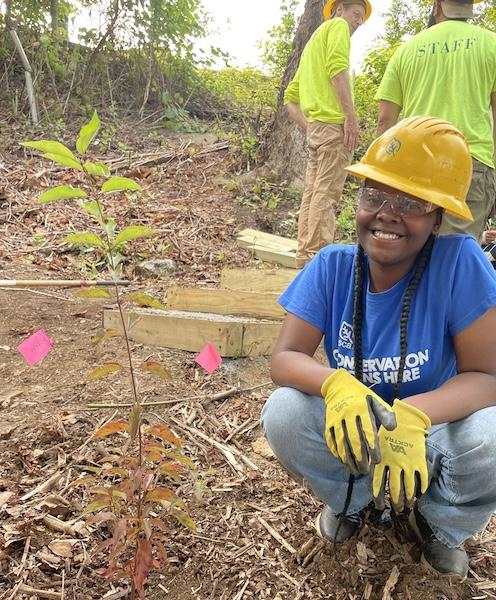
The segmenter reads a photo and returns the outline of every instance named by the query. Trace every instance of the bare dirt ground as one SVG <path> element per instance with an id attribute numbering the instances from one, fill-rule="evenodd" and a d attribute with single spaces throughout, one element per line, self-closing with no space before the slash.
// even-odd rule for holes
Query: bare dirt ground
<path id="1" fill-rule="evenodd" d="M 195 354 L 132 343 L 133 361 L 155 360 L 167 366 L 174 379 L 164 382 L 147 375 L 139 378 L 140 391 L 143 401 L 172 401 L 149 411 L 150 420 L 166 423 L 182 438 L 186 452 L 195 462 L 210 491 L 197 501 L 186 483 L 181 491 L 198 526 L 194 533 L 171 521 L 167 549 L 171 561 L 147 583 L 147 597 L 180 600 L 245 600 L 252 598 L 279 600 L 455 600 L 496 598 L 496 528 L 494 523 L 468 543 L 472 571 L 465 583 L 427 573 L 418 563 L 418 551 L 401 527 L 366 525 L 357 538 L 335 547 L 316 538 L 313 522 L 322 504 L 285 474 L 274 459 L 259 452 L 259 413 L 271 388 L 267 357 L 227 360 L 210 376 L 194 362 Z M 100 363 L 124 359 L 122 343 L 118 337 L 97 346 L 90 341 L 101 326 L 103 302 L 77 300 L 70 291 L 49 288 L 41 294 L 26 290 L 0 291 L 0 598 L 117 599 L 127 597 L 127 586 L 121 582 L 109 582 L 96 574 L 105 561 L 93 552 L 103 538 L 100 530 L 89 535 L 81 529 L 82 491 L 70 486 L 96 451 L 88 439 L 101 422 L 126 412 L 114 405 L 131 401 L 127 379 L 115 376 L 89 383 L 86 375 Z M 165 301 L 168 285 L 217 286 L 223 266 L 261 266 L 260 262 L 235 245 L 234 232 L 245 226 L 257 227 L 254 213 L 238 211 L 231 194 L 218 184 L 219 178 L 230 178 L 231 157 L 226 149 L 201 153 L 210 143 L 199 143 L 185 150 L 178 140 L 167 139 L 162 145 L 178 153 L 158 166 L 124 169 L 119 172 L 139 178 L 146 191 L 130 204 L 116 198 L 111 210 L 122 223 L 151 225 L 157 232 L 152 249 L 146 239 L 127 255 L 126 276 L 132 280 L 132 289 L 145 291 Z M 26 160 L 21 149 L 0 153 L 0 279 L 80 278 L 91 273 L 88 258 L 67 250 L 61 239 L 71 231 L 88 228 L 88 221 L 67 203 L 40 207 L 35 200 L 41 189 L 67 176 L 36 159 Z M 42 327 L 54 341 L 54 348 L 41 364 L 29 368 L 16 349 L 20 342 Z M 140 279 L 132 268 L 146 253 L 176 260 L 177 271 L 166 280 Z M 240 390 L 220 400 L 213 396 L 235 387 Z M 92 403 L 105 403 L 109 408 L 88 410 Z"/>

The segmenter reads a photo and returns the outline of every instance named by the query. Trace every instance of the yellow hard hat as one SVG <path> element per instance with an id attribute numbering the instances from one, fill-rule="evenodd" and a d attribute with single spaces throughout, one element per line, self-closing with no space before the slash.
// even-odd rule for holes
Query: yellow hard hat
<path id="1" fill-rule="evenodd" d="M 435 117 L 423 116 L 406 118 L 393 126 L 372 142 L 361 161 L 346 168 L 349 173 L 361 179 L 371 179 L 443 208 L 448 213 L 464 220 L 473 221 L 472 213 L 466 203 L 466 197 L 471 183 L 472 173 L 472 160 L 468 145 L 462 133 L 450 123 Z"/>
<path id="2" fill-rule="evenodd" d="M 335 4 L 342 2 L 344 0 L 327 0 L 327 1 L 323 9 L 323 17 L 325 21 L 329 20 L 331 18 L 331 14 Z M 370 2 L 367 0 L 356 0 L 356 4 L 365 4 L 365 10 L 364 23 L 370 17 L 372 9 Z"/>

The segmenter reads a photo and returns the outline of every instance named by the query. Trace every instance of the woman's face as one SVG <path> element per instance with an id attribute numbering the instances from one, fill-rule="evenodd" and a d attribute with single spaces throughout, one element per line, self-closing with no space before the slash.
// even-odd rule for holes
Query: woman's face
<path id="1" fill-rule="evenodd" d="M 366 180 L 364 199 L 369 197 L 376 202 L 364 202 L 359 201 L 356 213 L 357 230 L 359 241 L 369 258 L 371 273 L 377 268 L 390 270 L 392 279 L 399 281 L 412 267 L 418 254 L 431 234 L 437 234 L 441 223 L 441 212 L 433 206 L 400 191 L 383 184 L 370 180 Z M 388 193 L 393 195 L 393 207 L 388 201 Z M 367 194 L 368 187 L 378 191 L 371 191 Z M 383 206 L 379 208 L 381 202 L 376 200 L 384 200 Z M 413 200 L 421 203 L 420 207 L 416 204 Z M 430 211 L 422 214 L 424 208 Z"/>

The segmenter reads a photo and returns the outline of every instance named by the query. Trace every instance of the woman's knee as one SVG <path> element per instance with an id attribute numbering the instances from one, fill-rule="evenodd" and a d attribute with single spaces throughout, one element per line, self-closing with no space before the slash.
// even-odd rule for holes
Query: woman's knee
<path id="1" fill-rule="evenodd" d="M 282 387 L 276 390 L 268 399 L 262 410 L 261 423 L 266 436 L 270 441 L 278 438 L 293 439 L 299 430 L 306 428 L 313 429 L 323 416 L 323 403 L 318 398 L 311 396 L 292 388 Z"/>

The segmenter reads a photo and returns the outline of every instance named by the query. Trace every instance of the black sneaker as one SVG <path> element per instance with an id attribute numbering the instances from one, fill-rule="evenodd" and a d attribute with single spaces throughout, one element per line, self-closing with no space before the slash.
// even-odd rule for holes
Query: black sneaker
<path id="1" fill-rule="evenodd" d="M 316 518 L 315 525 L 316 529 L 319 536 L 331 542 L 342 542 L 352 537 L 362 526 L 364 522 L 366 512 L 368 507 L 355 514 L 350 514 L 343 517 L 333 512 L 327 504 Z"/>
<path id="2" fill-rule="evenodd" d="M 452 548 L 444 544 L 437 539 L 427 522 L 416 507 L 411 512 L 409 518 L 409 523 L 419 542 L 422 552 L 422 561 L 424 565 L 438 573 L 449 574 L 456 575 L 463 578 L 467 576 L 469 567 L 469 562 L 467 554 L 463 547 L 458 547 Z"/>

